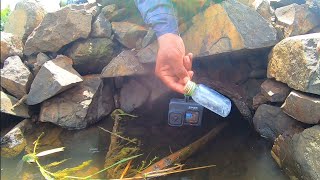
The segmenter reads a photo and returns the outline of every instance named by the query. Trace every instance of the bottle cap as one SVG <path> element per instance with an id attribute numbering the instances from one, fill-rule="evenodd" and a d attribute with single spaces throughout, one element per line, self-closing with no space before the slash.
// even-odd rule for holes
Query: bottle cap
<path id="1" fill-rule="evenodd" d="M 186 84 L 184 88 L 184 91 L 185 95 L 190 96 L 194 93 L 194 89 L 195 90 L 197 85 L 195 85 L 197 84 L 189 80 Z"/>

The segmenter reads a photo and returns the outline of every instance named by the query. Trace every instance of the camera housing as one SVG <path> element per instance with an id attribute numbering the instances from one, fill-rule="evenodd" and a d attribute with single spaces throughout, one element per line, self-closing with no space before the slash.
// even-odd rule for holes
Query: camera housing
<path id="1" fill-rule="evenodd" d="M 171 99 L 169 105 L 168 120 L 168 124 L 171 126 L 182 126 L 186 125 L 191 126 L 201 126 L 202 120 L 203 110 L 203 106 L 199 105 L 199 104 L 192 100 L 189 100 L 189 96 L 184 99 L 179 99 L 175 98 Z"/>

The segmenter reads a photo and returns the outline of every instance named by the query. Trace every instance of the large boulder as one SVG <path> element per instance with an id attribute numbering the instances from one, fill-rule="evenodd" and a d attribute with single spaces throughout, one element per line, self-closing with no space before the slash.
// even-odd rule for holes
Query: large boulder
<path id="1" fill-rule="evenodd" d="M 92 26 L 92 30 L 90 36 L 93 37 L 98 37 L 103 38 L 105 37 L 110 38 L 112 34 L 112 28 L 111 24 L 108 19 L 106 19 L 104 15 L 101 12 L 97 17 L 95 21 L 93 22 Z"/>
<path id="2" fill-rule="evenodd" d="M 12 34 L 10 33 L 1 32 L 1 60 L 0 62 L 3 63 L 5 59 L 6 59 L 11 56 L 17 56 L 15 55 L 22 57 L 23 53 L 23 45 L 21 39 L 20 39 Z"/>
<path id="3" fill-rule="evenodd" d="M 7 90 L 10 93 L 16 97 L 20 99 L 21 98 L 25 95 L 28 94 L 29 89 L 33 79 L 33 76 L 29 69 L 26 66 L 21 60 L 19 56 L 13 56 L 6 59 L 3 69 L 1 69 L 1 86 Z"/>
<path id="4" fill-rule="evenodd" d="M 285 84 L 274 80 L 268 79 L 261 84 L 261 93 L 271 102 L 284 102 L 284 101 L 290 92 L 290 88 Z"/>
<path id="5" fill-rule="evenodd" d="M 4 113 L 19 117 L 28 118 L 30 117 L 29 112 L 28 106 L 24 104 L 21 104 L 13 108 L 13 106 L 17 104 L 19 100 L 14 97 L 7 94 L 2 91 L 1 92 L 1 112 Z"/>
<path id="6" fill-rule="evenodd" d="M 29 105 L 34 105 L 42 102 L 47 99 L 72 87 L 81 82 L 82 82 L 82 77 L 74 70 L 72 66 L 73 64 L 72 59 L 61 55 L 56 58 L 56 59 L 48 61 L 42 66 L 31 85 L 30 91 L 28 95 L 26 103 Z"/>
<path id="7" fill-rule="evenodd" d="M 43 19 L 45 15 L 45 11 L 43 7 L 37 2 L 33 0 L 22 0 L 17 3 L 13 12 L 9 15 L 7 23 L 5 24 L 4 31 L 10 33 L 14 34 L 16 36 L 24 42 L 26 41 L 28 37 L 36 27 L 40 24 Z"/>
<path id="8" fill-rule="evenodd" d="M 74 64 L 74 68 L 79 72 L 84 74 L 93 73 L 100 73 L 103 67 L 107 65 L 111 60 L 114 52 L 114 48 L 112 40 L 111 40 L 107 38 L 91 38 L 84 40 L 80 40 L 76 42 L 69 48 L 67 52 L 68 56 L 72 59 Z"/>
<path id="9" fill-rule="evenodd" d="M 187 52 L 191 52 L 198 56 L 205 56 L 227 52 L 246 49 L 255 49 L 269 47 L 275 45 L 277 42 L 276 31 L 270 23 L 263 18 L 255 11 L 247 6 L 244 5 L 233 0 L 227 0 L 219 4 L 212 5 L 203 12 L 193 17 L 193 24 L 186 33 L 182 37 L 186 46 Z"/>
<path id="10" fill-rule="evenodd" d="M 273 16 L 274 12 L 271 7 L 270 5 L 270 1 L 268 0 L 255 0 L 254 5 L 255 10 L 264 18 L 269 21 L 270 21 L 272 16 Z"/>
<path id="11" fill-rule="evenodd" d="M 301 5 L 296 4 L 292 4 L 287 6 L 279 8 L 275 10 L 276 19 L 277 19 L 276 23 L 282 27 L 284 34 L 285 37 L 300 35 L 304 34 L 308 32 L 320 24 L 319 17 L 311 11 L 309 9 L 308 5 L 305 4 Z"/>
<path id="12" fill-rule="evenodd" d="M 17 125 L 1 138 L 1 155 L 2 157 L 11 158 L 15 157 L 21 153 L 25 148 L 27 144 L 26 137 L 25 139 L 24 132 L 31 126 L 31 121 L 32 120 L 26 119 L 17 124 Z"/>
<path id="13" fill-rule="evenodd" d="M 284 112 L 295 119 L 304 123 L 311 124 L 316 124 L 320 123 L 320 97 L 316 96 L 311 96 L 305 93 L 303 93 L 296 91 L 292 91 L 286 99 L 284 104 L 281 107 Z"/>
<path id="14" fill-rule="evenodd" d="M 136 52 L 134 51 L 128 50 L 124 50 L 124 51 L 114 58 L 111 61 L 102 71 L 101 76 L 104 77 L 110 77 L 125 76 L 140 75 L 147 74 L 153 71 L 153 66 L 140 63 L 137 57 L 135 56 Z"/>
<path id="15" fill-rule="evenodd" d="M 269 57 L 269 62 L 268 66 L 267 75 L 270 78 L 274 78 L 278 81 L 284 82 L 290 87 L 300 91 L 312 93 L 320 95 L 320 67 L 319 52 L 316 51 L 317 44 L 320 40 L 320 33 L 316 33 L 314 34 L 310 34 L 292 37 L 287 38 L 283 40 L 279 43 L 273 48 Z"/>
<path id="16" fill-rule="evenodd" d="M 310 128 L 304 130 L 302 129 L 295 131 L 287 132 L 279 136 L 275 141 L 271 152 L 272 156 L 278 164 L 288 175 L 291 179 L 308 180 L 320 180 L 320 165 L 319 161 L 320 153 L 320 125 L 317 125 Z"/>
<path id="17" fill-rule="evenodd" d="M 78 85 L 42 103 L 40 115 L 40 121 L 45 122 L 50 122 L 58 125 L 65 128 L 72 129 L 82 129 L 98 121 L 103 117 L 108 115 L 112 111 L 114 107 L 112 89 L 110 85 L 104 84 L 98 75 L 89 75 L 83 77 L 84 81 Z"/>
<path id="18" fill-rule="evenodd" d="M 82 38 L 87 38 L 91 30 L 92 14 L 84 9 L 80 9 L 76 4 L 72 6 L 67 6 L 57 11 L 46 14 L 46 15 L 41 23 L 33 32 L 28 38 L 25 44 L 24 54 L 29 55 L 39 52 L 46 52 L 48 51 L 53 52 L 57 52 L 60 48 L 69 43 L 77 39 Z"/>
<path id="19" fill-rule="evenodd" d="M 127 83 L 124 84 L 121 90 L 120 95 L 120 105 L 121 109 L 127 112 L 131 112 L 135 109 L 140 107 L 146 102 L 148 98 L 150 93 L 149 89 L 145 87 L 145 85 L 134 79 L 130 79 Z"/>
<path id="20" fill-rule="evenodd" d="M 128 22 L 112 22 L 112 28 L 114 32 L 115 36 L 116 39 L 123 45 L 128 48 L 133 49 L 131 48 L 140 49 L 142 46 L 142 42 L 145 35 L 147 34 L 148 30 L 145 28 L 139 25 Z"/>
<path id="21" fill-rule="evenodd" d="M 264 104 L 260 106 L 259 106 L 254 116 L 253 121 L 254 127 L 255 129 L 261 136 L 266 138 L 273 142 L 278 136 L 288 130 L 291 130 L 297 128 L 302 127 L 302 123 L 299 122 L 282 112 L 281 108 L 274 106 Z"/>

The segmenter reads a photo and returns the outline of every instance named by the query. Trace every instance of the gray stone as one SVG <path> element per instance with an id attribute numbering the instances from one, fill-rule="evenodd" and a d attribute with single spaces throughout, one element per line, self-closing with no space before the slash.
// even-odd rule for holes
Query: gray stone
<path id="1" fill-rule="evenodd" d="M 14 34 L 9 33 L 1 32 L 1 59 L 0 61 L 2 64 L 5 60 L 6 59 L 11 56 L 17 56 L 15 55 L 22 57 L 23 53 L 22 54 L 23 49 L 23 45 L 21 39 L 18 38 L 13 35 Z"/>
<path id="2" fill-rule="evenodd" d="M 157 37 L 156 36 L 155 32 L 150 28 L 147 33 L 143 39 L 142 44 L 142 48 L 144 48 L 156 40 Z"/>
<path id="3" fill-rule="evenodd" d="M 288 84 L 288 86 L 294 89 L 302 91 L 316 94 L 320 95 L 320 67 L 319 52 L 317 52 L 316 47 L 320 40 L 320 33 L 316 33 L 314 34 L 310 34 L 297 36 L 284 39 L 273 48 L 269 56 L 269 61 L 267 73 L 268 78 L 274 78 L 278 81 Z"/>
<path id="4" fill-rule="evenodd" d="M 89 75 L 83 77 L 84 81 L 76 86 L 42 103 L 40 115 L 40 121 L 45 122 L 50 122 L 60 126 L 64 128 L 73 129 L 82 129 L 101 120 L 101 118 L 107 116 L 114 108 L 112 90 L 111 86 L 106 84 L 104 85 L 102 80 L 100 79 L 99 75 Z"/>
<path id="5" fill-rule="evenodd" d="M 120 43 L 126 47 L 131 49 L 133 48 L 138 49 L 142 47 L 142 41 L 144 37 L 147 33 L 147 29 L 139 25 L 127 22 L 112 22 L 112 28 L 114 32 L 115 36 L 115 37 Z"/>
<path id="6" fill-rule="evenodd" d="M 113 56 L 114 46 L 112 40 L 111 40 L 107 38 L 89 38 L 91 39 L 80 40 L 76 42 L 68 49 L 67 53 L 70 58 L 73 59 L 74 67 L 77 71 L 83 74 L 94 73 L 100 73 L 103 67 L 107 65 L 111 60 Z"/>
<path id="7" fill-rule="evenodd" d="M 303 93 L 296 91 L 292 91 L 286 99 L 284 104 L 283 104 L 281 108 L 285 113 L 299 121 L 304 123 L 311 124 L 319 124 L 320 122 L 320 97 L 316 96 L 312 96 L 305 93 Z"/>
<path id="8" fill-rule="evenodd" d="M 26 66 L 21 60 L 19 56 L 13 56 L 6 59 L 3 69 L 1 69 L 1 86 L 7 90 L 10 93 L 16 97 L 20 99 L 21 98 L 25 95 L 28 94 L 29 89 L 33 79 L 33 76 L 30 71 Z"/>
<path id="9" fill-rule="evenodd" d="M 277 33 L 273 26 L 252 9 L 242 4 L 232 0 L 226 0 L 219 4 L 212 5 L 203 12 L 193 17 L 193 24 L 189 29 L 182 37 L 186 47 L 186 52 L 191 52 L 196 56 L 200 57 L 245 49 L 256 49 L 268 47 L 275 45 L 277 42 Z"/>
<path id="10" fill-rule="evenodd" d="M 296 3 L 297 4 L 303 4 L 307 1 L 305 0 L 268 0 L 270 1 L 270 5 L 274 8 L 276 9 L 277 8 L 289 5 Z"/>
<path id="11" fill-rule="evenodd" d="M 300 35 L 304 34 L 308 32 L 320 24 L 319 17 L 317 17 L 314 13 L 310 11 L 307 5 L 304 5 L 292 4 L 287 6 L 279 8 L 275 10 L 275 14 L 277 19 L 276 23 L 281 26 L 283 27 L 284 36 L 286 37 Z"/>
<path id="12" fill-rule="evenodd" d="M 134 79 L 130 79 L 129 82 L 125 83 L 123 87 L 120 92 L 120 106 L 122 110 L 129 113 L 133 111 L 133 110 L 142 106 L 147 100 L 150 93 L 150 92 L 145 86 L 145 85 L 140 83 Z"/>
<path id="13" fill-rule="evenodd" d="M 255 111 L 260 105 L 265 104 L 269 101 L 262 93 L 259 93 L 253 97 L 252 106 L 252 107 Z"/>
<path id="14" fill-rule="evenodd" d="M 53 52 L 57 52 L 60 48 L 69 43 L 77 39 L 82 38 L 87 38 L 91 30 L 92 14 L 83 9 L 76 9 L 74 4 L 73 8 L 67 6 L 57 11 L 47 14 L 44 18 L 40 25 L 33 32 L 28 38 L 25 44 L 24 54 L 29 55 L 39 52 L 46 52 L 48 51 Z"/>
<path id="15" fill-rule="evenodd" d="M 138 53 L 136 55 L 137 59 L 138 57 L 139 62 L 144 63 L 155 63 L 156 61 L 157 54 L 158 50 L 158 43 L 159 42 L 155 41 L 154 42 L 150 44 L 144 48 L 138 51 Z"/>
<path id="16" fill-rule="evenodd" d="M 37 2 L 32 0 L 22 0 L 17 3 L 13 12 L 9 15 L 7 23 L 5 24 L 4 31 L 13 34 L 24 42 L 26 41 L 28 37 L 36 27 L 40 24 L 43 19 L 45 15 L 45 11 L 41 5 Z"/>
<path id="17" fill-rule="evenodd" d="M 136 52 L 128 50 L 122 51 L 119 55 L 112 59 L 110 63 L 102 70 L 101 76 L 104 77 L 110 77 L 125 76 L 140 75 L 147 74 L 153 72 L 154 68 L 154 66 L 150 65 L 145 65 L 140 63 L 136 56 L 135 57 Z"/>
<path id="18" fill-rule="evenodd" d="M 43 65 L 38 73 L 35 78 L 31 86 L 26 103 L 29 105 L 34 105 L 43 102 L 43 101 L 52 97 L 57 94 L 62 92 L 74 86 L 82 81 L 81 76 L 74 70 L 72 66 L 73 64 L 72 59 L 62 55 L 54 59 L 47 62 Z"/>
<path id="19" fill-rule="evenodd" d="M 30 128 L 31 124 L 31 120 L 27 119 L 21 121 L 6 134 L 1 138 L 1 155 L 2 157 L 11 158 L 15 157 L 21 153 L 25 148 L 27 144 L 26 140 L 24 136 L 24 131 L 25 133 L 26 129 Z"/>
<path id="20" fill-rule="evenodd" d="M 1 112 L 4 113 L 19 117 L 28 118 L 30 117 L 29 112 L 28 106 L 24 104 L 21 104 L 15 107 L 16 108 L 12 108 L 18 101 L 18 99 L 14 98 L 14 97 L 7 94 L 2 91 L 1 92 Z"/>
<path id="21" fill-rule="evenodd" d="M 92 30 L 90 36 L 93 37 L 99 37 L 101 38 L 105 37 L 110 38 L 112 34 L 112 28 L 111 24 L 105 17 L 101 12 L 97 17 L 97 18 L 92 25 Z"/>
<path id="22" fill-rule="evenodd" d="M 32 71 L 33 71 L 34 76 L 37 74 L 44 63 L 50 60 L 50 56 L 49 58 L 46 54 L 43 53 L 39 53 L 36 58 L 36 62 L 33 65 Z"/>
<path id="23" fill-rule="evenodd" d="M 261 84 L 261 93 L 271 102 L 284 102 L 284 101 L 289 94 L 290 92 L 290 88 L 285 84 L 274 80 L 268 79 Z"/>
<path id="24" fill-rule="evenodd" d="M 302 124 L 284 113 L 282 111 L 279 107 L 272 106 L 264 104 L 260 106 L 259 106 L 253 118 L 253 122 L 255 130 L 263 137 L 268 139 L 273 142 L 278 136 L 288 130 L 294 129 L 302 126 Z"/>
<path id="25" fill-rule="evenodd" d="M 256 0 L 254 3 L 255 7 L 254 7 L 257 12 L 264 18 L 269 21 L 271 21 L 271 17 L 272 17 L 274 13 L 271 7 L 270 8 L 270 4 L 269 0 Z"/>
<path id="26" fill-rule="evenodd" d="M 127 19 L 128 14 L 128 10 L 125 8 L 120 8 L 120 9 L 114 4 L 110 4 L 112 5 L 105 6 L 101 11 L 102 13 L 105 17 L 106 18 L 110 21 L 115 22 L 123 21 L 126 17 Z"/>

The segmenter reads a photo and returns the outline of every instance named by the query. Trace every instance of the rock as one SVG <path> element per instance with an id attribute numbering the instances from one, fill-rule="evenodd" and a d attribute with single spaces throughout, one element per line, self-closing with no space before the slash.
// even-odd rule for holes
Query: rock
<path id="1" fill-rule="evenodd" d="M 102 70 L 101 76 L 106 78 L 107 77 L 127 76 L 138 75 L 149 74 L 147 73 L 153 72 L 154 67 L 152 66 L 141 64 L 135 55 L 135 51 L 126 50 L 122 52 L 117 56 L 118 57 L 113 58 L 109 64 Z"/>
<path id="2" fill-rule="evenodd" d="M 107 116 L 113 109 L 114 106 L 111 86 L 104 84 L 98 75 L 89 75 L 83 77 L 84 81 L 78 85 L 44 102 L 41 107 L 40 118 L 38 119 L 42 122 L 50 122 L 60 126 L 64 128 L 73 129 L 82 129 L 98 121 L 103 117 Z"/>
<path id="3" fill-rule="evenodd" d="M 27 119 L 25 119 L 19 123 L 11 130 L 1 138 L 1 155 L 2 157 L 11 158 L 15 157 L 21 153 L 23 151 L 27 144 L 24 134 L 25 130 L 31 126 L 31 120 Z"/>
<path id="4" fill-rule="evenodd" d="M 1 63 L 3 63 L 5 59 L 6 59 L 11 56 L 18 56 L 22 57 L 23 53 L 22 54 L 23 49 L 23 45 L 21 39 L 18 38 L 13 35 L 14 34 L 9 33 L 1 32 Z"/>
<path id="5" fill-rule="evenodd" d="M 193 24 L 186 33 L 182 36 L 186 47 L 186 52 L 193 52 L 194 55 L 200 57 L 206 56 L 239 50 L 248 49 L 255 49 L 269 47 L 275 45 L 277 42 L 277 33 L 273 26 L 263 18 L 255 11 L 244 5 L 235 1 L 228 0 L 218 4 L 211 5 L 203 12 L 193 17 Z M 252 29 L 256 30 L 253 33 Z"/>
<path id="6" fill-rule="evenodd" d="M 50 60 L 50 56 L 49 58 L 46 54 L 42 53 L 39 53 L 36 58 L 36 61 L 33 66 L 33 74 L 35 75 L 37 74 L 44 63 Z"/>
<path id="7" fill-rule="evenodd" d="M 112 27 L 110 22 L 106 19 L 102 13 L 100 13 L 97 18 L 92 25 L 91 37 L 103 38 L 105 37 L 110 38 L 112 34 Z"/>
<path id="8" fill-rule="evenodd" d="M 3 69 L 1 69 L 1 86 L 7 90 L 10 93 L 16 97 L 20 99 L 21 98 L 28 93 L 30 86 L 32 82 L 33 76 L 30 71 L 26 66 L 21 60 L 19 56 L 13 56 L 6 59 Z"/>
<path id="9" fill-rule="evenodd" d="M 252 70 L 249 75 L 249 78 L 259 79 L 263 79 L 267 77 L 267 70 L 265 69 L 258 69 L 256 70 Z"/>
<path id="10" fill-rule="evenodd" d="M 320 152 L 319 148 L 320 146 L 320 125 L 317 125 L 310 128 L 304 130 L 302 129 L 292 132 L 285 133 L 277 138 L 272 148 L 271 152 L 272 156 L 278 164 L 280 168 L 282 168 L 291 179 L 310 180 L 318 180 L 320 177 L 320 166 L 319 162 Z"/>
<path id="11" fill-rule="evenodd" d="M 67 53 L 69 57 L 73 59 L 74 67 L 77 71 L 83 74 L 94 73 L 100 73 L 103 67 L 107 65 L 111 60 L 113 55 L 114 47 L 112 40 L 111 40 L 107 38 L 89 38 L 91 39 L 80 40 L 76 42 L 68 49 Z"/>
<path id="12" fill-rule="evenodd" d="M 87 14 L 88 13 L 90 14 L 94 17 L 95 17 L 99 14 L 101 9 L 100 10 L 100 6 L 97 3 L 93 2 L 89 3 L 75 4 L 71 4 L 67 6 L 71 8 L 71 9 L 80 10 L 85 10 Z"/>
<path id="13" fill-rule="evenodd" d="M 61 55 L 56 58 L 56 59 L 48 61 L 42 66 L 35 78 L 31 86 L 26 103 L 29 105 L 34 105 L 42 102 L 47 99 L 72 87 L 81 82 L 82 82 L 81 76 L 73 69 L 72 64 L 73 64 L 72 59 Z"/>
<path id="14" fill-rule="evenodd" d="M 292 91 L 286 99 L 284 104 L 280 107 L 285 113 L 299 121 L 304 123 L 311 124 L 319 124 L 320 122 L 320 97 L 316 96 L 312 96 L 296 91 Z"/>
<path id="15" fill-rule="evenodd" d="M 261 84 L 261 93 L 271 102 L 284 102 L 284 101 L 289 94 L 290 92 L 290 88 L 285 84 L 274 80 L 268 79 Z"/>
<path id="16" fill-rule="evenodd" d="M 1 92 L 1 112 L 4 113 L 9 114 L 11 115 L 25 118 L 29 118 L 30 117 L 29 112 L 28 106 L 24 104 L 21 104 L 15 107 L 16 108 L 12 108 L 18 101 L 18 99 L 14 98 L 14 97 L 7 94 L 2 91 Z"/>
<path id="17" fill-rule="evenodd" d="M 123 87 L 120 92 L 120 106 L 122 110 L 129 113 L 133 111 L 133 110 L 142 106 L 147 100 L 150 93 L 150 92 L 145 86 L 145 85 L 140 83 L 134 79 L 130 79 L 129 82 L 125 83 L 123 86 Z"/>
<path id="18" fill-rule="evenodd" d="M 42 21 L 46 13 L 43 8 L 38 2 L 31 0 L 22 0 L 17 3 L 13 12 L 9 15 L 7 23 L 5 24 L 4 31 L 10 33 L 11 33 L 20 39 L 24 42 L 26 41 L 28 37 L 32 32 Z"/>
<path id="19" fill-rule="evenodd" d="M 138 53 L 136 55 L 137 59 L 138 57 L 139 62 L 144 63 L 155 63 L 156 61 L 157 54 L 158 50 L 158 43 L 159 42 L 155 41 L 154 42 L 142 49 L 138 51 Z"/>
<path id="20" fill-rule="evenodd" d="M 144 37 L 147 33 L 147 29 L 146 29 L 143 27 L 136 24 L 131 23 L 127 22 L 112 22 L 112 27 L 114 31 L 115 37 L 121 44 L 130 49 L 134 48 L 136 49 L 140 49 L 142 46 L 142 41 Z"/>
<path id="21" fill-rule="evenodd" d="M 320 17 L 320 1 L 318 0 L 306 0 L 306 4 L 307 4 L 310 10 L 318 16 Z"/>
<path id="22" fill-rule="evenodd" d="M 302 91 L 316 94 L 320 95 L 320 67 L 319 54 L 316 50 L 317 43 L 320 42 L 320 33 L 311 34 L 298 36 L 287 38 L 283 40 L 274 47 L 271 52 L 269 57 L 269 61 L 267 73 L 268 78 L 274 78 L 278 81 L 288 84 L 288 86 L 294 89 Z"/>
<path id="23" fill-rule="evenodd" d="M 265 104 L 269 101 L 262 93 L 259 93 L 253 97 L 252 107 L 255 111 L 260 105 Z"/>
<path id="24" fill-rule="evenodd" d="M 24 54 L 29 55 L 39 52 L 48 52 L 46 51 L 56 52 L 63 46 L 71 42 L 80 38 L 87 38 L 91 30 L 92 14 L 83 9 L 76 9 L 79 5 L 75 5 L 71 6 L 67 6 L 57 11 L 50 13 L 46 15 L 41 23 L 33 32 L 28 38 L 25 44 Z"/>
<path id="25" fill-rule="evenodd" d="M 257 12 L 264 18 L 268 21 L 271 21 L 271 17 L 272 17 L 274 13 L 271 7 L 270 8 L 270 4 L 269 0 L 257 0 L 254 2 L 255 6 L 256 7 L 254 7 Z"/>
<path id="26" fill-rule="evenodd" d="M 150 28 L 147 33 L 143 39 L 142 44 L 142 48 L 144 48 L 153 42 L 157 39 L 155 32 Z"/>
<path id="27" fill-rule="evenodd" d="M 270 1 L 270 5 L 275 9 L 276 9 L 280 7 L 287 6 L 295 3 L 296 4 L 302 4 L 306 3 L 306 0 L 268 0 Z"/>
<path id="28" fill-rule="evenodd" d="M 286 37 L 299 35 L 304 34 L 308 32 L 320 24 L 319 17 L 318 17 L 308 9 L 308 5 L 304 5 L 292 4 L 287 6 L 279 8 L 275 10 L 275 14 L 277 19 L 277 24 L 284 27 L 283 28 L 284 36 Z"/>
<path id="29" fill-rule="evenodd" d="M 302 127 L 302 123 L 300 123 L 284 113 L 282 111 L 279 107 L 264 104 L 260 106 L 259 106 L 253 118 L 253 122 L 255 130 L 263 137 L 268 139 L 273 142 L 278 136 L 288 130 L 297 128 Z"/>
<path id="30" fill-rule="evenodd" d="M 102 13 L 109 21 L 116 22 L 122 21 L 128 17 L 128 10 L 125 8 L 118 9 L 117 5 L 113 4 L 106 6 L 101 10 Z"/>

